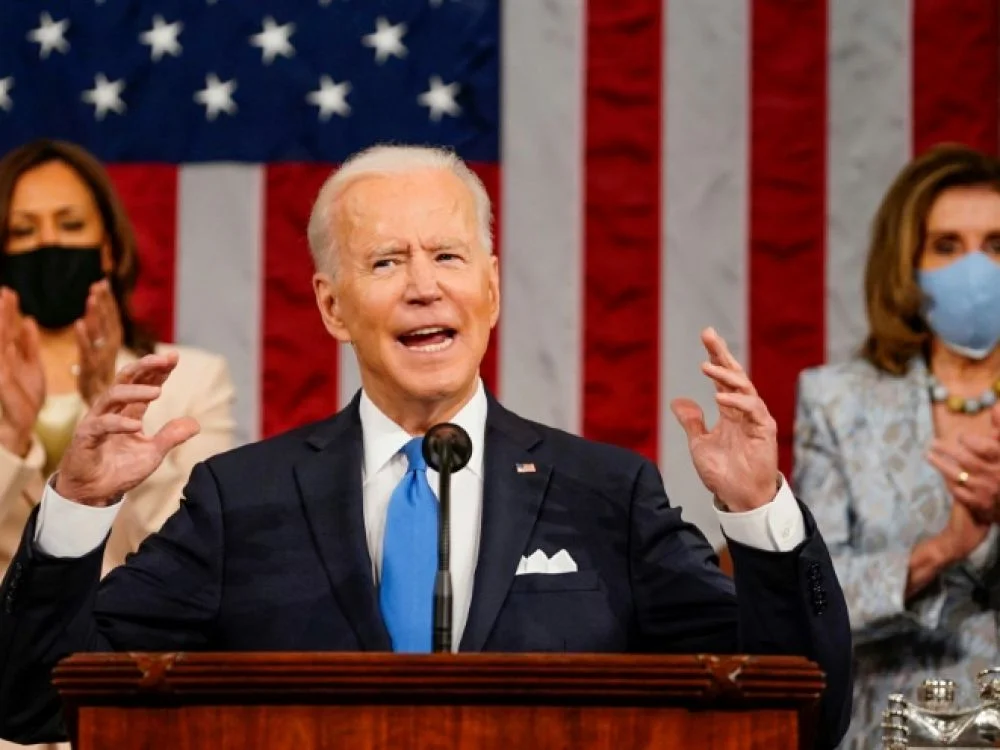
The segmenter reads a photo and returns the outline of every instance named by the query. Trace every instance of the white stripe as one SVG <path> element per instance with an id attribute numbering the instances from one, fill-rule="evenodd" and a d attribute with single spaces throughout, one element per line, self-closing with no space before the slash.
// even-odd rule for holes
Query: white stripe
<path id="1" fill-rule="evenodd" d="M 826 318 L 827 358 L 833 362 L 850 357 L 861 342 L 866 330 L 863 278 L 871 220 L 890 182 L 911 155 L 911 3 L 907 0 L 874 3 L 869 0 L 838 0 L 829 3 L 828 204 L 826 267 Z"/>
<path id="2" fill-rule="evenodd" d="M 747 300 L 748 257 L 748 149 L 749 31 L 748 4 L 729 0 L 665 1 L 664 152 L 664 238 L 661 293 L 662 335 L 660 440 L 661 464 L 672 503 L 683 506 L 685 517 L 697 524 L 716 547 L 723 541 L 710 496 L 694 472 L 685 436 L 669 409 L 671 399 L 684 396 L 695 400 L 704 408 L 709 425 L 715 421 L 714 390 L 699 368 L 706 355 L 700 340 L 700 330 L 713 325 L 729 344 L 735 356 L 745 363 L 748 349 Z"/>
<path id="3" fill-rule="evenodd" d="M 340 344 L 338 351 L 338 408 L 342 408 L 347 405 L 361 387 L 361 381 L 359 368 L 353 347 L 348 344 Z"/>
<path id="4" fill-rule="evenodd" d="M 203 348 L 226 357 L 236 388 L 237 400 L 234 408 L 238 443 L 253 440 L 259 435 L 261 384 L 263 195 L 263 168 L 255 165 L 184 165 L 179 173 L 176 311 L 175 317 L 177 342 Z"/>
<path id="5" fill-rule="evenodd" d="M 506 406 L 525 416 L 564 429 L 578 432 L 581 426 L 582 338 L 582 254 L 584 42 L 585 4 L 577 0 L 506 0 L 503 4 L 503 48 L 502 193 L 501 310 L 499 364 L 500 395 Z"/>

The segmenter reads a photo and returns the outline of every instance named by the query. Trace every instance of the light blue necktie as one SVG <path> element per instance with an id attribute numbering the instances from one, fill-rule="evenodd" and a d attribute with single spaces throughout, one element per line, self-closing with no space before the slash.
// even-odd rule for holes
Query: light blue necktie
<path id="1" fill-rule="evenodd" d="M 422 438 L 413 438 L 401 449 L 408 461 L 408 470 L 393 492 L 388 507 L 384 537 L 380 594 L 380 603 L 383 619 L 396 652 L 430 652 L 432 644 L 433 592 L 437 564 L 438 502 L 427 480 L 427 467 L 422 454 Z"/>

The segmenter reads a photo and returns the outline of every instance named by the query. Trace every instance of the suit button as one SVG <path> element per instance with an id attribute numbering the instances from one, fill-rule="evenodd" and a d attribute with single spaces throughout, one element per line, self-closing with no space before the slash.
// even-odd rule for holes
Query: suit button
<path id="1" fill-rule="evenodd" d="M 6 614 L 11 614 L 13 610 L 14 601 L 11 593 L 8 593 L 5 598 L 4 605 L 4 610 Z"/>
<path id="2" fill-rule="evenodd" d="M 824 588 L 818 583 L 814 583 L 812 587 L 812 594 L 811 598 L 813 607 L 814 614 L 818 616 L 824 612 L 827 606 L 827 596 Z"/>
<path id="3" fill-rule="evenodd" d="M 16 579 L 22 576 L 23 570 L 23 566 L 21 562 L 16 562 L 14 566 L 13 574 Z"/>

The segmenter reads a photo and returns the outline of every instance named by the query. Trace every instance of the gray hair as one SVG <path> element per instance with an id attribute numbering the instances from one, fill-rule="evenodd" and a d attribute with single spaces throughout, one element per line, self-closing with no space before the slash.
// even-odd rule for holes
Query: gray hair
<path id="1" fill-rule="evenodd" d="M 474 198 L 481 243 L 488 253 L 493 253 L 492 215 L 490 198 L 480 178 L 453 152 L 444 148 L 391 145 L 377 145 L 361 151 L 348 158 L 323 184 L 313 205 L 307 229 L 308 241 L 315 267 L 335 271 L 339 252 L 333 224 L 336 202 L 349 184 L 361 177 L 374 175 L 397 174 L 423 169 L 445 169 L 456 175 L 470 191 Z"/>

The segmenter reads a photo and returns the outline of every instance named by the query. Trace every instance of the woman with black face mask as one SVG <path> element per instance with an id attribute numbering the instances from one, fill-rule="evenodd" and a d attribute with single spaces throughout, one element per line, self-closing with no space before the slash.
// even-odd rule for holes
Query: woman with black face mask
<path id="1" fill-rule="evenodd" d="M 156 344 L 131 317 L 130 300 L 138 276 L 137 251 L 133 230 L 105 170 L 95 158 L 74 144 L 45 140 L 23 145 L 0 160 L 0 381 L 0 576 L 6 569 L 47 478 L 56 467 L 80 417 L 111 382 L 119 368 L 152 351 L 180 350 L 179 364 L 144 417 L 146 429 L 154 431 L 173 418 L 191 416 L 200 423 L 200 433 L 172 453 L 156 473 L 127 496 L 114 522 L 104 558 L 104 572 L 114 567 L 177 508 L 181 491 L 193 464 L 232 446 L 234 422 L 230 411 L 234 390 L 223 358 L 196 349 Z"/>

